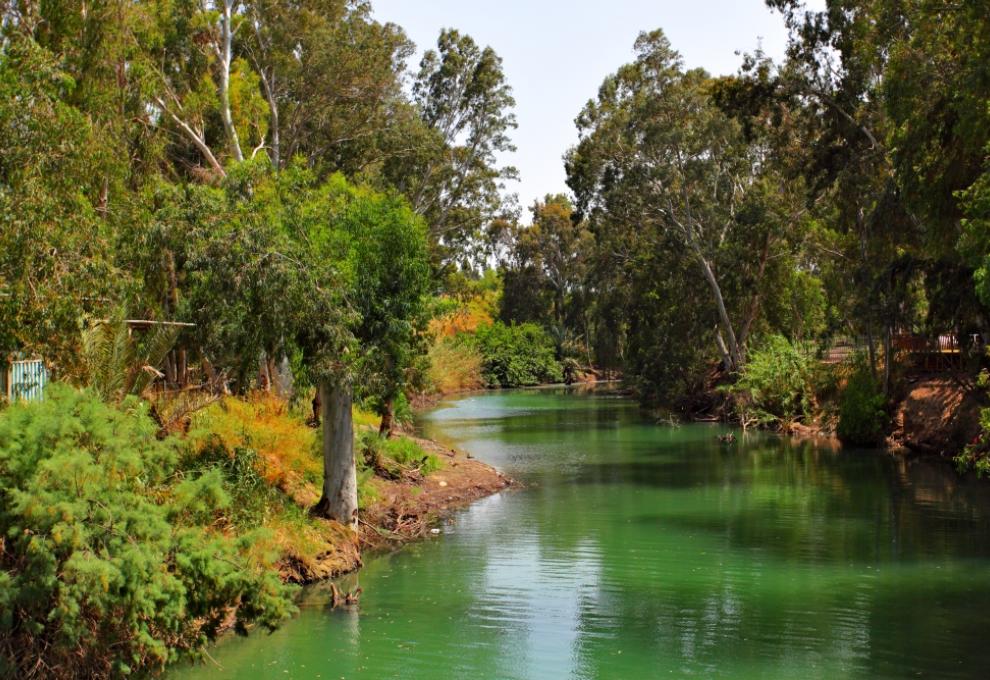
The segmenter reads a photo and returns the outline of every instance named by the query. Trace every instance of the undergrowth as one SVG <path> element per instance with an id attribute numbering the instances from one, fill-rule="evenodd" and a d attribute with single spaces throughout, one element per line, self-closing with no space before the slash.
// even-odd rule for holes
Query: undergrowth
<path id="1" fill-rule="evenodd" d="M 358 450 L 358 458 L 365 469 L 390 478 L 400 478 L 403 471 L 417 472 L 424 475 L 437 471 L 442 467 L 437 455 L 424 451 L 414 440 L 404 437 L 385 439 L 374 432 L 362 433 L 359 439 Z"/>

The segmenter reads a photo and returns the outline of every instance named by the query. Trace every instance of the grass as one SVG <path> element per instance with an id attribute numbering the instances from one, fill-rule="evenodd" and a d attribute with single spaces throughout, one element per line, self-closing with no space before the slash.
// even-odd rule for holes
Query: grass
<path id="1" fill-rule="evenodd" d="M 308 426 L 301 418 L 291 415 L 284 401 L 266 393 L 255 393 L 244 399 L 227 398 L 193 415 L 189 436 L 194 451 L 202 454 L 211 448 L 219 446 L 229 452 L 250 448 L 257 454 L 259 471 L 267 483 L 296 498 L 304 486 L 321 480 L 323 468 L 319 447 L 319 431 Z"/>
<path id="2" fill-rule="evenodd" d="M 395 478 L 400 477 L 403 470 L 418 470 L 421 474 L 426 475 L 439 470 L 442 465 L 437 455 L 425 451 L 412 439 L 404 437 L 384 439 L 375 432 L 365 432 L 360 436 L 358 446 L 358 459 L 364 467 L 371 471 L 382 471 Z"/>
<path id="3" fill-rule="evenodd" d="M 441 395 L 483 388 L 484 384 L 482 372 L 482 356 L 474 345 L 456 337 L 442 337 L 430 348 L 428 356 L 429 361 L 428 378 L 434 390 Z"/>
<path id="4" fill-rule="evenodd" d="M 323 470 L 320 430 L 305 423 L 303 412 L 292 412 L 284 401 L 262 392 L 243 398 L 227 398 L 191 415 L 186 470 L 219 474 L 232 503 L 213 523 L 217 530 L 236 535 L 250 534 L 257 538 L 251 558 L 258 565 L 278 564 L 288 578 L 297 580 L 328 575 L 353 564 L 357 549 L 349 530 L 337 524 L 314 519 L 307 510 L 320 499 Z M 366 509 L 381 498 L 381 485 L 390 483 L 376 476 L 376 467 L 364 464 L 364 442 L 371 442 L 382 459 L 399 471 L 416 470 L 425 475 L 440 468 L 440 461 L 409 438 L 381 439 L 377 433 L 379 417 L 370 411 L 354 408 L 354 424 L 357 435 L 359 508 Z"/>

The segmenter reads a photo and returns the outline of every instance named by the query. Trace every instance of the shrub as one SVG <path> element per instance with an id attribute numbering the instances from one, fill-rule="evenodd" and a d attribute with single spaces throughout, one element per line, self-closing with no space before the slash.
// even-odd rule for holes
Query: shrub
<path id="1" fill-rule="evenodd" d="M 792 421 L 812 415 L 815 398 L 815 375 L 816 361 L 809 348 L 794 344 L 781 335 L 771 335 L 756 349 L 752 351 L 738 381 L 731 389 L 741 416 L 745 420 L 755 420 L 763 424 Z"/>
<path id="2" fill-rule="evenodd" d="M 219 456 L 234 457 L 236 451 L 255 451 L 255 468 L 269 486 L 274 486 L 292 496 L 305 495 L 301 489 L 305 482 L 315 483 L 322 480 L 323 468 L 319 430 L 307 426 L 301 416 L 290 413 L 285 402 L 271 395 L 259 392 L 244 398 L 226 398 L 192 415 L 189 438 L 193 452 L 206 457 L 202 464 L 208 466 L 220 462 Z"/>
<path id="3" fill-rule="evenodd" d="M 256 450 L 242 446 L 229 451 L 219 439 L 214 439 L 213 444 L 202 451 L 192 460 L 188 473 L 194 475 L 212 474 L 219 480 L 231 503 L 222 511 L 228 530 L 244 531 L 261 527 L 276 512 L 281 511 L 291 503 L 281 492 L 267 482 L 263 474 L 264 466 Z"/>
<path id="4" fill-rule="evenodd" d="M 436 455 L 426 452 L 413 440 L 405 437 L 391 438 L 383 438 L 375 432 L 364 432 L 358 442 L 359 458 L 365 467 L 384 473 L 388 476 L 397 477 L 402 472 L 397 466 L 404 468 L 415 468 L 425 475 L 440 469 L 441 465 Z"/>
<path id="5" fill-rule="evenodd" d="M 535 324 L 507 325 L 497 322 L 490 325 L 479 327 L 474 339 L 482 357 L 482 373 L 485 383 L 490 387 L 505 387 L 528 386 L 544 383 L 557 383 L 563 380 L 562 368 L 555 355 L 554 343 L 545 330 Z"/>
<path id="6" fill-rule="evenodd" d="M 0 553 L 0 675 L 23 677 L 115 677 L 160 668 L 184 654 L 194 653 L 217 635 L 234 605 L 238 630 L 253 622 L 270 628 L 292 611 L 290 591 L 280 583 L 275 572 L 245 557 L 254 544 L 250 538 L 228 539 L 192 523 L 227 506 L 231 502 L 216 473 L 189 476 L 174 486 L 168 486 L 176 472 L 176 446 L 173 439 L 159 440 L 145 405 L 131 398 L 118 407 L 106 405 L 91 394 L 53 385 L 44 402 L 14 405 L 0 414 L 0 530 L 4 536 Z"/>
<path id="7" fill-rule="evenodd" d="M 888 423 L 888 416 L 885 409 L 886 401 L 879 384 L 870 371 L 866 361 L 861 357 L 857 357 L 854 361 L 853 369 L 840 396 L 839 417 L 837 428 L 837 436 L 845 443 L 856 445 L 874 445 L 882 442 Z"/>
<path id="8" fill-rule="evenodd" d="M 451 337 L 442 337 L 430 348 L 428 356 L 429 362 L 428 377 L 432 390 L 441 395 L 482 388 L 485 384 L 482 374 L 483 359 L 476 343 L 472 342 L 469 336 L 463 334 Z"/>
<path id="9" fill-rule="evenodd" d="M 982 477 L 990 475 L 990 408 L 982 408 L 979 414 L 979 432 L 974 441 L 964 448 L 963 452 L 953 458 L 961 474 L 971 469 L 975 470 L 978 476 Z M 978 376 L 978 385 L 985 390 L 990 386 L 990 373 L 983 369 Z"/>

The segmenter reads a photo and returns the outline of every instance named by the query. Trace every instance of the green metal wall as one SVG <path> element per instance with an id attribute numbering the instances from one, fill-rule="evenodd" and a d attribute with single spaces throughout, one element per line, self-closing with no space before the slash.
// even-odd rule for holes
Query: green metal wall
<path id="1" fill-rule="evenodd" d="M 0 395 L 9 401 L 25 400 L 32 401 L 40 400 L 43 396 L 44 388 L 50 378 L 42 360 L 38 359 L 31 360 L 17 360 L 4 363 L 0 363 Z"/>

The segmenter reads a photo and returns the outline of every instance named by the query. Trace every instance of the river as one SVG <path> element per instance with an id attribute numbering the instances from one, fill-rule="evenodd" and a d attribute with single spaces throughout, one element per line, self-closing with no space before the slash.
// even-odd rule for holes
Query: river
<path id="1" fill-rule="evenodd" d="M 219 664 L 173 671 L 173 678 L 473 678 L 918 678 L 984 678 L 990 673 L 990 483 L 962 480 L 943 465 L 867 451 L 840 451 L 763 434 L 740 435 L 733 445 L 719 442 L 720 425 L 656 425 L 626 398 L 563 389 L 543 389 L 468 396 L 445 403 L 421 419 L 423 434 L 458 446 L 521 481 L 525 487 L 486 499 L 457 514 L 437 537 L 374 559 L 342 585 L 364 588 L 359 608 L 327 610 L 324 589 L 308 590 L 299 615 L 276 632 L 223 641 L 211 653 Z"/>

